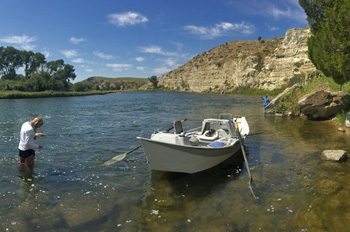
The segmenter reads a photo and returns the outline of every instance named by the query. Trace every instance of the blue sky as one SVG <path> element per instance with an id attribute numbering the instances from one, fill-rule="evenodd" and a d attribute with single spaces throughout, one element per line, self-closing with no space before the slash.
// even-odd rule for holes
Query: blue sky
<path id="1" fill-rule="evenodd" d="M 308 25 L 304 11 L 299 5 L 297 0 L 138 0 L 0 0 L 0 46 L 12 46 L 21 50 L 29 50 L 43 53 L 48 61 L 64 59 L 65 63 L 73 65 L 76 71 L 77 77 L 74 82 L 80 81 L 92 76 L 117 77 L 132 77 L 145 78 L 155 75 L 159 76 L 184 64 L 195 56 L 227 42 L 239 40 L 257 40 L 259 36 L 266 39 L 284 36 L 287 29 L 295 27 L 301 28 Z"/>

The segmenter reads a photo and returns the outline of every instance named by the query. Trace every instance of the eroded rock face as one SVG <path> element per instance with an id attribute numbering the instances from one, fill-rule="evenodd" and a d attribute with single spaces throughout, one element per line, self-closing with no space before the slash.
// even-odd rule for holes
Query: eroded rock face
<path id="1" fill-rule="evenodd" d="M 254 41 L 234 41 L 217 47 L 195 57 L 183 65 L 172 71 L 160 76 L 158 85 L 182 91 L 202 92 L 217 89 L 229 91 L 238 88 L 254 88 L 266 90 L 270 90 L 280 88 L 285 84 L 296 74 L 306 73 L 308 71 L 315 70 L 315 67 L 309 59 L 307 53 L 307 40 L 311 33 L 309 28 L 294 28 L 287 31 L 285 37 L 281 37 L 273 39 L 264 40 L 264 42 Z"/>
<path id="2" fill-rule="evenodd" d="M 337 114 L 346 108 L 345 99 L 349 97 L 349 94 L 339 91 L 330 91 L 320 90 L 306 95 L 299 99 L 298 104 L 301 113 L 305 115 L 310 119 L 315 120 L 326 119 Z"/>

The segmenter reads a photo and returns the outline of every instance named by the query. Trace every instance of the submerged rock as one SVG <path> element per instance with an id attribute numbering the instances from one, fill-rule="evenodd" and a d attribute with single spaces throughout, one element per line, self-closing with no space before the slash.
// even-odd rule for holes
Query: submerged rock
<path id="1" fill-rule="evenodd" d="M 347 159 L 348 158 L 347 153 L 345 150 L 325 150 L 324 152 L 323 150 L 321 157 L 323 160 L 334 161 L 343 161 Z"/>

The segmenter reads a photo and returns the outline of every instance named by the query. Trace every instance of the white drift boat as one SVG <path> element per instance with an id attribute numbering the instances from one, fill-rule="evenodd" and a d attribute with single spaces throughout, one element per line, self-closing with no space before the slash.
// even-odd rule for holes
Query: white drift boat
<path id="1" fill-rule="evenodd" d="M 232 118 L 232 114 L 220 114 L 219 119 L 204 119 L 201 127 L 190 130 L 186 132 L 183 131 L 181 121 L 174 122 L 174 132 L 163 131 L 151 133 L 151 139 L 137 137 L 141 142 L 142 147 L 147 157 L 148 162 L 152 170 L 156 170 L 173 172 L 194 173 L 208 169 L 217 165 L 235 155 L 241 150 L 241 146 L 237 131 L 236 132 L 234 122 L 237 122 L 242 142 L 249 133 L 249 127 L 245 117 Z"/>

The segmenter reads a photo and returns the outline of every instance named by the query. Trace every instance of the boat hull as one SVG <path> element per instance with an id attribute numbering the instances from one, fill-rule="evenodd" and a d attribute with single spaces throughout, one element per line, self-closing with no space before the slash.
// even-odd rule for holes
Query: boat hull
<path id="1" fill-rule="evenodd" d="M 199 172 L 213 167 L 223 162 L 232 156 L 237 154 L 241 148 L 239 140 L 237 140 L 231 145 L 223 147 L 209 147 L 181 145 L 162 142 L 144 138 L 138 138 L 141 142 L 142 147 L 147 157 L 148 162 L 152 170 L 156 170 L 172 172 L 193 173 Z"/>

